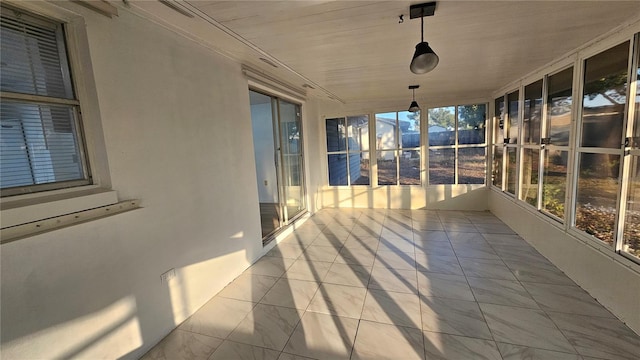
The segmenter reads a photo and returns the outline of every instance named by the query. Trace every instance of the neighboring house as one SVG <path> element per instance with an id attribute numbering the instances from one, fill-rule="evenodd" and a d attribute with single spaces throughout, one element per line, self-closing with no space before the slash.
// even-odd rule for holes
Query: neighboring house
<path id="1" fill-rule="evenodd" d="M 377 136 L 377 149 L 387 149 L 391 150 L 396 148 L 395 141 L 396 120 L 380 117 L 376 117 L 376 134 L 384 134 Z M 399 125 L 402 136 L 402 148 L 414 148 L 420 146 L 420 132 L 409 130 L 412 124 L 411 121 L 404 119 L 399 119 Z M 393 160 L 395 155 L 393 151 L 387 151 L 385 152 L 378 152 L 378 160 Z"/>
<path id="2" fill-rule="evenodd" d="M 329 154 L 328 158 L 329 184 L 344 185 L 348 184 L 348 174 L 351 173 L 351 183 L 357 181 L 360 176 L 360 162 L 361 158 L 364 154 L 360 152 L 360 147 L 356 137 L 368 136 L 368 131 L 358 131 L 358 135 L 350 133 L 348 139 L 348 146 L 346 143 L 344 134 L 339 127 L 327 127 L 327 137 L 329 141 L 328 152 L 344 152 L 340 153 Z M 347 162 L 347 155 L 348 157 L 348 165 Z"/>

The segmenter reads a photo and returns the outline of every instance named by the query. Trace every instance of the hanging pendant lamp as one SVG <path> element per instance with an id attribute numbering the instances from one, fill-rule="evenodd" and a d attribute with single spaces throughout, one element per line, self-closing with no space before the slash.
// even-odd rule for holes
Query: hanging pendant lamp
<path id="1" fill-rule="evenodd" d="M 415 112 L 413 113 L 420 111 L 420 108 L 418 104 L 415 99 L 415 89 L 419 88 L 419 85 L 409 85 L 411 86 L 407 87 L 413 91 L 413 101 L 412 101 L 408 110 L 410 112 Z"/>
<path id="2" fill-rule="evenodd" d="M 413 5 L 410 8 L 410 18 L 412 19 L 417 17 L 421 17 L 421 42 L 416 45 L 415 51 L 410 66 L 411 73 L 419 74 L 424 74 L 433 70 L 437 65 L 439 61 L 439 58 L 432 49 L 427 42 L 424 41 L 424 16 L 431 16 L 435 13 L 436 2 L 431 2 L 429 3 Z"/>

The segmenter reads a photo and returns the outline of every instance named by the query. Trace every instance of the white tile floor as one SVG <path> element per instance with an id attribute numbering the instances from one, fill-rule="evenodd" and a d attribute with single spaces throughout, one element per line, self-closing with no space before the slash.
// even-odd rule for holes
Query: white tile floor
<path id="1" fill-rule="evenodd" d="M 326 209 L 318 213 L 240 276 L 145 355 L 144 359 L 450 359 L 640 359 L 640 338 L 491 213 L 417 210 L 340 210 Z"/>

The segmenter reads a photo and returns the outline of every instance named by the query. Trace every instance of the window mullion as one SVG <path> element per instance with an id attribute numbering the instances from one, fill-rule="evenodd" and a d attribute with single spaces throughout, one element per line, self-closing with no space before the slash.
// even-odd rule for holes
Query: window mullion
<path id="1" fill-rule="evenodd" d="M 517 199 L 520 199 L 521 194 L 520 193 L 522 188 L 521 184 L 522 178 L 522 164 L 521 166 L 522 157 L 524 133 L 524 107 L 525 87 L 521 85 L 518 90 L 519 91 L 518 104 L 518 111 L 517 115 L 518 121 L 518 133 L 516 143 L 516 158 L 515 165 L 516 167 L 515 172 L 516 176 L 515 183 L 515 195 Z"/>
<path id="2" fill-rule="evenodd" d="M 347 171 L 347 186 L 351 186 L 351 173 L 350 162 L 349 141 L 349 130 L 348 117 L 344 117 L 345 140 L 346 161 Z"/>
<path id="3" fill-rule="evenodd" d="M 507 187 L 507 153 L 508 155 L 507 147 L 507 143 L 505 143 L 505 139 L 508 139 L 509 135 L 510 126 L 508 102 L 508 96 L 506 93 L 503 98 L 504 99 L 503 114 L 503 136 L 502 143 L 503 149 L 502 158 L 502 183 L 501 181 L 502 192 L 505 192 Z"/>
<path id="4" fill-rule="evenodd" d="M 582 115 L 583 111 L 582 106 L 583 99 L 582 95 L 584 87 L 584 77 L 583 73 L 584 67 L 584 60 L 577 60 L 574 67 L 572 88 L 572 122 L 569 145 L 569 158 L 567 178 L 568 187 L 565 196 L 565 231 L 567 231 L 575 226 L 576 216 L 578 171 L 579 161 L 579 143 L 582 136 Z"/>
<path id="5" fill-rule="evenodd" d="M 547 123 L 549 121 L 548 116 L 548 80 L 549 76 L 545 75 L 543 78 L 542 91 L 542 104 L 540 126 L 540 137 L 538 146 L 539 150 L 538 175 L 538 195 L 537 208 L 539 212 L 542 209 L 543 205 L 544 188 L 545 180 L 545 176 L 544 172 L 545 168 L 546 150 L 543 140 L 544 139 L 549 137 L 549 127 Z"/>
<path id="6" fill-rule="evenodd" d="M 458 164 L 459 166 L 458 149 L 458 127 L 459 129 L 458 120 L 458 106 L 455 106 L 454 109 L 454 130 L 453 128 L 454 134 L 454 184 L 458 184 L 459 183 L 458 174 L 459 176 L 459 171 Z"/>
<path id="7" fill-rule="evenodd" d="M 369 116 L 370 120 L 368 123 L 369 147 L 369 172 L 370 180 L 369 178 L 370 187 L 377 186 L 378 182 L 378 169 L 377 164 L 378 148 L 376 131 L 377 121 L 375 113 L 370 113 Z"/>
<path id="8" fill-rule="evenodd" d="M 399 116 L 399 112 L 396 112 L 396 132 L 395 130 L 396 143 L 395 150 L 394 150 L 396 162 L 396 186 L 400 186 L 400 164 L 401 158 L 400 160 L 402 146 L 401 145 L 401 141 L 402 141 L 400 133 Z"/>

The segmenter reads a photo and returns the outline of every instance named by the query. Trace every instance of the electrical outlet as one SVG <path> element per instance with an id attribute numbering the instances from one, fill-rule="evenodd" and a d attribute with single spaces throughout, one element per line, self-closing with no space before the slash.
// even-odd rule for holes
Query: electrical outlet
<path id="1" fill-rule="evenodd" d="M 267 186 L 268 186 L 268 180 L 264 180 L 264 185 Z"/>
<path id="2" fill-rule="evenodd" d="M 160 275 L 161 277 L 161 283 L 164 284 L 168 283 L 169 281 L 170 280 L 176 277 L 176 275 L 175 268 L 173 268 Z"/>

